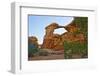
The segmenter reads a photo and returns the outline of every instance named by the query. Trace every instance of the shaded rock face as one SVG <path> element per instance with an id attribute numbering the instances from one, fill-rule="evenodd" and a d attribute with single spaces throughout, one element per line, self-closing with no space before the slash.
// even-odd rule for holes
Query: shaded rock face
<path id="1" fill-rule="evenodd" d="M 43 43 L 41 47 L 42 48 L 48 49 L 52 49 L 56 51 L 63 51 L 64 50 L 63 43 L 65 41 L 72 42 L 76 41 L 80 42 L 84 42 L 85 41 L 85 37 L 84 34 L 80 33 L 76 34 L 74 33 L 77 32 L 79 29 L 76 24 L 72 23 L 66 26 L 60 26 L 56 23 L 53 23 L 49 25 L 45 28 L 46 32 L 45 36 L 44 37 Z M 60 29 L 58 28 L 63 28 L 67 31 L 62 34 L 60 36 L 59 34 L 55 34 L 53 33 L 55 29 Z"/>
<path id="2" fill-rule="evenodd" d="M 80 30 L 79 29 L 75 23 L 70 23 L 69 25 L 64 27 L 67 31 L 72 33 L 78 31 L 76 30 Z"/>
<path id="3" fill-rule="evenodd" d="M 37 48 L 38 46 L 38 39 L 34 36 L 28 38 L 28 43 L 36 46 Z"/>

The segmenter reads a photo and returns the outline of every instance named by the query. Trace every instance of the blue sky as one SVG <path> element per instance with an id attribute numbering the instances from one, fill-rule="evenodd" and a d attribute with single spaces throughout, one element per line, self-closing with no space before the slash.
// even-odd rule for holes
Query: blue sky
<path id="1" fill-rule="evenodd" d="M 28 25 L 29 30 L 28 28 L 29 32 L 29 36 L 36 36 L 38 39 L 38 43 L 41 44 L 42 44 L 44 35 L 45 35 L 45 27 L 50 24 L 54 22 L 58 23 L 60 26 L 64 26 L 70 23 L 74 18 L 73 17 L 69 17 L 55 16 L 45 16 L 33 15 L 29 15 L 28 18 L 29 19 L 28 22 L 29 20 Z M 66 31 L 64 30 L 66 29 L 61 28 L 63 29 L 58 29 L 53 32 L 56 33 L 60 34 Z"/>

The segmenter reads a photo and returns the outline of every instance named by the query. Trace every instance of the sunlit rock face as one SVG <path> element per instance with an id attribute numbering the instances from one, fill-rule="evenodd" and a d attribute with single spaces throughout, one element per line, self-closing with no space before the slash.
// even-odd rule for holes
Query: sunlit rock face
<path id="1" fill-rule="evenodd" d="M 84 34 L 81 33 L 77 33 L 78 29 L 79 31 L 79 27 L 77 27 L 77 25 L 73 23 L 68 24 L 70 25 L 63 26 L 59 26 L 59 24 L 55 23 L 53 23 L 49 25 L 45 28 L 46 33 L 45 31 L 45 34 L 42 46 L 40 47 L 43 48 L 48 49 L 52 49 L 56 51 L 63 51 L 64 50 L 63 43 L 65 41 L 72 42 L 76 41 L 80 42 L 84 42 L 85 40 Z M 67 31 L 61 34 L 54 34 L 54 30 L 56 29 L 60 29 L 58 28 L 63 28 Z"/>
<path id="2" fill-rule="evenodd" d="M 53 23 L 49 25 L 45 28 L 46 32 L 45 37 L 52 36 L 55 29 L 56 29 L 60 26 L 56 23 Z"/>

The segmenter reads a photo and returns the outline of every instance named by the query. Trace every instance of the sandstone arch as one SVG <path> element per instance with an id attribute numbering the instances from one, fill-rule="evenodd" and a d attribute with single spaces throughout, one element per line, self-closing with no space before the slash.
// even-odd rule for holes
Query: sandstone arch
<path id="1" fill-rule="evenodd" d="M 41 48 L 52 49 L 56 51 L 57 49 L 57 51 L 61 50 L 65 50 L 63 48 L 63 42 L 65 41 L 74 42 L 72 41 L 77 41 L 84 42 L 85 38 L 83 34 L 79 33 L 81 34 L 74 35 L 75 32 L 79 30 L 79 26 L 78 28 L 77 25 L 72 22 L 73 23 L 71 23 L 68 25 L 64 26 L 60 26 L 60 25 L 56 23 L 52 23 L 45 28 L 46 33 L 45 34 L 42 46 L 41 47 Z M 54 30 L 56 29 L 60 29 L 58 28 L 63 28 L 67 31 L 65 32 L 64 33 L 60 35 L 61 34 L 54 34 Z"/>

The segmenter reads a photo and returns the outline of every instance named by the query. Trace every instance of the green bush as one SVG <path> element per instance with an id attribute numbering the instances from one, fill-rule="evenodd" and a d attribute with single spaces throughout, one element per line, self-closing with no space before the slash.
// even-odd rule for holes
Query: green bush
<path id="1" fill-rule="evenodd" d="M 33 57 L 35 53 L 36 54 L 39 50 L 39 48 L 33 44 L 29 43 L 28 46 L 28 55 L 29 57 Z"/>
<path id="2" fill-rule="evenodd" d="M 73 22 L 80 28 L 79 32 L 83 33 L 87 40 L 88 32 L 88 17 L 74 17 L 74 21 Z M 78 33 L 78 32 L 77 31 L 77 33 Z"/>
<path id="3" fill-rule="evenodd" d="M 84 56 L 82 57 L 87 56 L 87 43 L 85 42 L 86 43 L 74 42 L 69 42 L 65 41 L 64 44 L 64 55 L 65 59 L 70 58 L 71 58 L 73 54 L 78 54 Z"/>
<path id="4" fill-rule="evenodd" d="M 48 52 L 44 51 L 40 51 L 39 54 L 41 56 L 48 56 Z"/>
<path id="5" fill-rule="evenodd" d="M 86 57 L 88 53 L 87 50 L 88 43 L 87 45 L 88 37 L 88 17 L 74 17 L 74 19 L 73 23 L 75 23 L 79 29 L 80 30 L 78 30 L 72 34 L 75 35 L 82 33 L 83 34 L 84 34 L 86 42 L 84 43 L 76 42 L 72 42 L 64 41 L 64 57 L 67 58 L 71 58 L 73 54 L 82 54 L 82 57 Z"/>
<path id="6" fill-rule="evenodd" d="M 46 50 L 48 49 L 40 49 L 38 53 L 39 56 L 48 56 L 49 54 L 50 53 Z"/>

